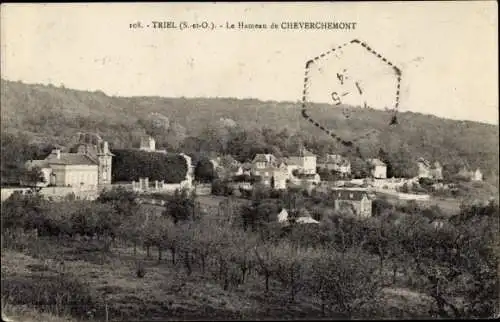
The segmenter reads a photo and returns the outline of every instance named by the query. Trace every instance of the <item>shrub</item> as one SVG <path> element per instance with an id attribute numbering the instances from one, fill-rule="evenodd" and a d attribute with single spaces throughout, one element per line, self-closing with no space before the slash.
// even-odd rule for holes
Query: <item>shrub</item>
<path id="1" fill-rule="evenodd" d="M 43 312 L 50 312 L 58 315 L 69 314 L 80 317 L 84 317 L 89 310 L 96 305 L 92 297 L 88 285 L 82 283 L 74 276 L 64 273 L 56 276 L 44 273 L 42 274 L 34 274 L 28 277 L 15 276 L 2 279 L 2 297 L 6 297 L 11 305 L 28 305 L 34 307 Z"/>
<path id="2" fill-rule="evenodd" d="M 385 211 L 394 209 L 391 203 L 385 198 L 378 198 L 372 201 L 372 211 L 374 216 L 379 216 L 383 214 L 384 212 Z"/>

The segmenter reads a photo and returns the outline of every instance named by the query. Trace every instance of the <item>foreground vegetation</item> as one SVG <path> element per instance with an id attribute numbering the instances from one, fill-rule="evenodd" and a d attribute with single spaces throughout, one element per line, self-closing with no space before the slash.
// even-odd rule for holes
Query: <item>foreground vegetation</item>
<path id="1" fill-rule="evenodd" d="M 122 190 L 104 192 L 97 201 L 49 202 L 37 196 L 14 195 L 2 205 L 2 243 L 6 249 L 2 254 L 2 296 L 9 305 L 26 305 L 39 311 L 85 319 L 153 319 L 215 318 L 220 319 L 298 318 L 325 317 L 334 318 L 441 317 L 472 318 L 493 316 L 498 302 L 497 266 L 499 253 L 498 242 L 498 204 L 466 205 L 439 229 L 418 213 L 411 213 L 411 209 L 391 208 L 379 203 L 376 217 L 360 221 L 346 214 L 332 211 L 326 203 L 317 203 L 315 212 L 322 215 L 322 225 L 279 225 L 272 220 L 279 201 L 266 199 L 257 193 L 248 204 L 225 202 L 216 213 L 196 208 L 196 196 L 181 193 L 165 198 L 167 202 L 163 214 L 155 215 L 136 203 L 136 195 Z M 300 204 L 300 197 L 290 195 L 295 205 Z M 312 210 L 311 204 L 303 203 Z"/>

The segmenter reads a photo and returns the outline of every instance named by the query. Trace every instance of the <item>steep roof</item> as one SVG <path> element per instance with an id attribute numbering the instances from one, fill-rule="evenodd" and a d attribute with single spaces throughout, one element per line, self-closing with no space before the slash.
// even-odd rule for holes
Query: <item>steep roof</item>
<path id="1" fill-rule="evenodd" d="M 371 164 L 373 164 L 375 166 L 386 166 L 386 164 L 384 162 L 377 158 L 374 158 L 369 160 Z"/>
<path id="2" fill-rule="evenodd" d="M 92 158 L 87 155 L 83 154 L 75 153 L 60 153 L 60 158 L 58 158 L 54 155 L 52 154 L 48 156 L 45 160 L 46 161 L 50 164 L 69 165 L 97 165 L 98 163 Z"/>
<path id="3" fill-rule="evenodd" d="M 280 173 L 287 174 L 287 173 L 286 169 L 282 168 L 274 167 L 270 166 L 272 167 L 266 167 L 258 170 L 260 176 L 265 176 L 264 173 L 267 172 L 269 177 L 274 175 L 276 173 Z"/>
<path id="4" fill-rule="evenodd" d="M 306 149 L 303 149 L 301 152 L 301 156 L 316 156 L 315 154 Z"/>
<path id="5" fill-rule="evenodd" d="M 255 158 L 254 158 L 253 162 L 270 162 L 274 159 L 275 159 L 274 155 L 270 154 L 256 154 Z"/>
<path id="6" fill-rule="evenodd" d="M 296 223 L 307 224 L 319 224 L 319 221 L 316 220 L 310 217 L 300 217 L 296 219 Z"/>
<path id="7" fill-rule="evenodd" d="M 252 168 L 252 164 L 248 162 L 246 162 L 242 164 L 243 171 L 244 170 L 248 170 Z"/>
<path id="8" fill-rule="evenodd" d="M 425 165 L 426 167 L 430 167 L 430 162 L 427 160 L 421 157 L 419 159 L 418 157 L 417 163 L 421 163 Z"/>
<path id="9" fill-rule="evenodd" d="M 277 218 L 278 218 L 278 222 L 284 222 L 288 221 L 288 212 L 285 208 L 281 208 L 283 209 L 278 213 Z"/>
<path id="10" fill-rule="evenodd" d="M 286 158 L 283 158 L 282 161 L 283 162 L 287 165 L 299 165 L 299 164 L 298 160 L 294 159 L 295 158 L 299 158 L 297 157 L 290 157 Z"/>

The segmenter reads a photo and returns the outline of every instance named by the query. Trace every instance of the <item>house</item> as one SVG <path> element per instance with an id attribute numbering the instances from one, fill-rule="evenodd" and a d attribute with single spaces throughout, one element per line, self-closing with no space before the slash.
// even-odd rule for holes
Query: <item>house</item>
<path id="1" fill-rule="evenodd" d="M 299 151 L 299 156 L 290 156 L 287 163 L 291 166 L 296 168 L 303 173 L 310 174 L 316 174 L 317 159 L 316 155 L 307 150 L 303 146 Z"/>
<path id="2" fill-rule="evenodd" d="M 368 161 L 373 167 L 372 172 L 371 170 L 372 177 L 378 179 L 386 179 L 387 177 L 387 168 L 386 164 L 379 159 L 375 158 L 376 159 L 369 159 Z"/>
<path id="3" fill-rule="evenodd" d="M 431 166 L 429 161 L 423 158 L 419 158 L 417 161 L 418 169 L 418 178 L 432 178 L 431 170 Z"/>
<path id="4" fill-rule="evenodd" d="M 41 169 L 45 179 L 45 185 L 71 187 L 78 187 L 92 190 L 98 188 L 98 186 L 106 185 L 111 183 L 112 159 L 113 155 L 109 149 L 108 142 L 104 141 L 96 134 L 90 140 L 88 135 L 80 135 L 78 144 L 71 149 L 76 152 L 63 153 L 59 148 L 52 151 L 50 155 L 43 160 L 30 160 L 24 165 L 29 169 L 36 167 Z"/>
<path id="5" fill-rule="evenodd" d="M 483 179 L 483 175 L 479 168 L 475 170 L 472 175 L 471 178 L 472 181 L 482 181 Z"/>
<path id="6" fill-rule="evenodd" d="M 242 170 L 242 174 L 245 175 L 251 175 L 253 165 L 251 164 L 253 163 L 246 162 L 241 165 Z"/>
<path id="7" fill-rule="evenodd" d="M 280 212 L 279 214 L 278 212 L 277 218 L 278 222 L 283 223 L 288 223 L 288 219 L 289 215 L 286 209 L 284 207 Z"/>
<path id="8" fill-rule="evenodd" d="M 77 154 L 82 154 L 86 155 L 96 161 L 99 166 L 98 181 L 98 185 L 107 185 L 111 184 L 112 176 L 112 158 L 114 155 L 110 152 L 108 142 L 105 141 L 97 135 L 93 135 L 95 139 L 91 140 L 87 138 L 80 136 L 78 144 L 71 149 L 76 151 Z"/>
<path id="9" fill-rule="evenodd" d="M 351 173 L 351 165 L 350 161 L 346 158 L 345 158 L 340 155 L 331 154 L 327 154 L 324 160 L 321 160 L 324 162 L 318 163 L 318 167 L 339 172 L 342 177 L 346 177 L 350 175 Z"/>
<path id="10" fill-rule="evenodd" d="M 358 216 L 363 217 L 370 217 L 372 214 L 372 200 L 366 189 L 338 189 L 333 191 L 334 205 L 335 209 L 341 209 L 347 207 L 352 208 L 353 212 Z"/>
<path id="11" fill-rule="evenodd" d="M 274 189 L 286 189 L 287 186 L 288 174 L 286 167 L 281 166 L 281 167 L 272 166 L 268 167 L 254 171 L 253 175 L 262 177 L 262 183 L 265 185 L 270 187 Z"/>
<path id="12" fill-rule="evenodd" d="M 319 221 L 316 220 L 311 217 L 300 217 L 296 219 L 296 223 L 301 224 L 319 224 Z"/>
<path id="13" fill-rule="evenodd" d="M 89 189 L 97 189 L 99 174 L 99 165 L 97 161 L 85 154 L 75 153 L 62 153 L 60 149 L 54 149 L 50 155 L 44 160 L 27 161 L 26 166 L 29 170 L 36 166 L 41 168 L 47 184 L 54 186 L 67 187 L 77 187 Z"/>
<path id="14" fill-rule="evenodd" d="M 272 167 L 276 166 L 277 162 L 277 160 L 275 156 L 271 154 L 256 154 L 252 162 L 252 169 L 253 171 L 257 171 L 261 169 Z"/>
<path id="15" fill-rule="evenodd" d="M 464 166 L 459 172 L 458 175 L 468 179 L 472 181 L 482 181 L 483 179 L 483 175 L 480 169 L 478 168 L 474 171 L 469 171 L 467 167 Z"/>
<path id="16" fill-rule="evenodd" d="M 320 175 L 316 173 L 312 174 L 308 174 L 298 173 L 297 176 L 294 176 L 290 178 L 290 182 L 291 182 L 296 185 L 301 186 L 310 186 L 319 184 L 321 181 Z"/>
<path id="17" fill-rule="evenodd" d="M 312 218 L 309 212 L 304 208 L 301 209 L 297 211 L 296 210 L 295 219 L 295 223 L 300 224 L 319 224 L 319 221 L 316 220 Z M 290 221 L 289 214 L 288 212 L 284 207 L 277 216 L 277 218 L 278 222 L 287 225 Z"/>
<path id="18" fill-rule="evenodd" d="M 417 161 L 418 169 L 418 178 L 426 178 L 438 180 L 442 180 L 443 176 L 442 172 L 443 170 L 442 166 L 439 161 L 435 161 L 435 162 L 431 164 L 431 162 L 423 158 L 419 158 Z"/>
<path id="19" fill-rule="evenodd" d="M 435 161 L 432 166 L 430 173 L 432 177 L 433 178 L 437 180 L 442 180 L 443 178 L 442 171 L 443 169 L 439 161 Z"/>
<path id="20" fill-rule="evenodd" d="M 225 156 L 213 158 L 209 160 L 212 164 L 214 169 L 216 172 L 219 178 L 228 178 L 244 174 L 243 168 L 240 162 L 236 160 L 230 155 L 223 155 Z"/>
<path id="21" fill-rule="evenodd" d="M 257 154 L 252 162 L 252 167 L 251 174 L 262 178 L 262 183 L 267 186 L 271 187 L 275 189 L 286 189 L 286 183 L 289 177 L 287 165 L 282 160 L 278 160 L 274 155 L 270 154 Z"/>
<path id="22" fill-rule="evenodd" d="M 139 150 L 149 152 L 166 153 L 166 150 L 157 150 L 156 147 L 156 143 L 154 139 L 150 136 L 143 136 L 142 138 L 141 136 L 141 141 L 140 145 Z"/>

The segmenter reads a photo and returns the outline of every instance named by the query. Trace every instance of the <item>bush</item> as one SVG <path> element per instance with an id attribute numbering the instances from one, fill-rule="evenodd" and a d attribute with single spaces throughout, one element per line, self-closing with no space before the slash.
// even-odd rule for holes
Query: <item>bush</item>
<path id="1" fill-rule="evenodd" d="M 34 307 L 43 312 L 49 312 L 58 315 L 70 314 L 79 317 L 84 317 L 88 311 L 92 309 L 96 304 L 92 298 L 89 286 L 82 283 L 76 277 L 65 273 L 56 275 L 44 273 L 42 274 L 34 274 L 28 277 L 15 276 L 6 278 L 2 278 L 2 297 L 6 297 L 10 304 L 15 305 L 26 305 Z"/>
<path id="2" fill-rule="evenodd" d="M 217 179 L 213 181 L 211 189 L 211 193 L 214 195 L 227 196 L 232 194 L 232 189 L 227 181 L 219 180 L 221 179 Z"/>
<path id="3" fill-rule="evenodd" d="M 385 198 L 378 198 L 372 201 L 372 212 L 374 216 L 378 216 L 382 215 L 385 211 L 388 211 L 393 209 L 393 205 Z"/>

